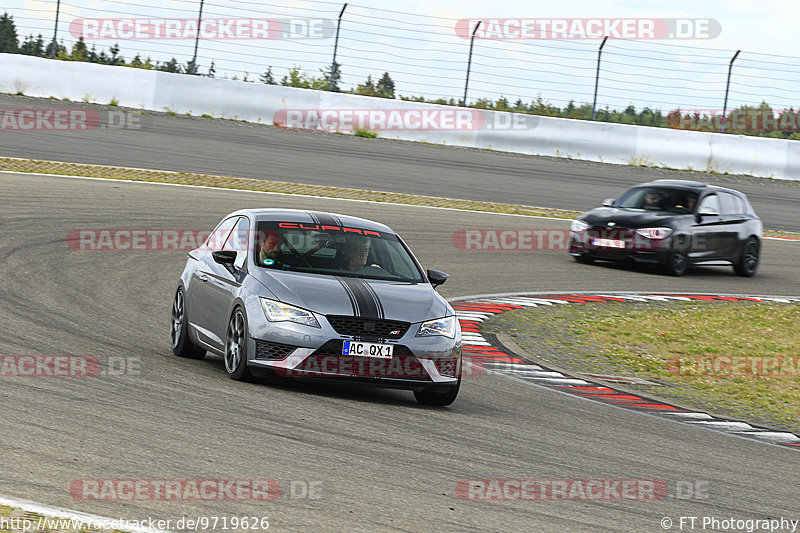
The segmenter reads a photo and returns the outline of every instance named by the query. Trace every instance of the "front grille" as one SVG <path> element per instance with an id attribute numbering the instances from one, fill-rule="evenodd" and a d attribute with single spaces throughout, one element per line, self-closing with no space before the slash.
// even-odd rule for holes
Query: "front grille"
<path id="1" fill-rule="evenodd" d="M 325 343 L 292 371 L 299 372 L 306 372 L 313 375 L 321 374 L 335 375 L 339 377 L 364 378 L 383 378 L 409 380 L 430 381 L 431 379 L 419 360 L 408 347 L 398 344 L 394 345 L 393 355 L 391 359 L 384 359 L 342 355 L 343 339 L 334 339 Z"/>
<path id="2" fill-rule="evenodd" d="M 406 322 L 383 319 L 373 319 L 361 317 L 330 315 L 326 317 L 331 325 L 338 334 L 356 337 L 375 337 L 385 339 L 398 339 L 404 336 L 410 327 L 410 323 Z"/>
<path id="3" fill-rule="evenodd" d="M 256 340 L 256 359 L 267 360 L 282 360 L 289 356 L 297 347 L 295 346 L 259 340 Z"/>

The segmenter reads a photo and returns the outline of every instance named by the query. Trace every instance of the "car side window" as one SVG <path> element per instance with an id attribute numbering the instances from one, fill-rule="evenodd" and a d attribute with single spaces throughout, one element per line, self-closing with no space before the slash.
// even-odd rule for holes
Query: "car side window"
<path id="1" fill-rule="evenodd" d="M 697 211 L 699 214 L 720 213 L 720 205 L 719 200 L 716 194 L 711 194 L 703 198 Z"/>
<path id="2" fill-rule="evenodd" d="M 719 213 L 723 215 L 733 215 L 738 213 L 736 205 L 734 200 L 734 196 L 728 193 L 719 193 L 719 198 L 721 210 Z"/>
<path id="3" fill-rule="evenodd" d="M 234 264 L 237 268 L 243 268 L 247 257 L 247 250 L 249 238 L 249 231 L 250 225 L 247 217 L 240 217 L 227 239 L 222 250 L 231 250 L 237 252 L 237 258 Z"/>
<path id="4" fill-rule="evenodd" d="M 745 214 L 747 211 L 744 201 L 742 198 L 736 195 L 731 195 L 733 199 L 735 208 L 734 214 Z"/>
<path id="5" fill-rule="evenodd" d="M 218 251 L 223 249 L 224 244 L 233 228 L 238 221 L 240 217 L 234 216 L 225 220 L 216 227 L 211 233 L 205 243 L 206 247 L 213 251 Z"/>

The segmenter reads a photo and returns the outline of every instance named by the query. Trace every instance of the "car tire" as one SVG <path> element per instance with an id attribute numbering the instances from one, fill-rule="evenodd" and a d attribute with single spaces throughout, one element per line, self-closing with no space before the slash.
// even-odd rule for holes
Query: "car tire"
<path id="1" fill-rule="evenodd" d="M 669 257 L 667 262 L 661 267 L 667 274 L 678 277 L 682 276 L 687 270 L 689 266 L 688 257 L 685 252 L 675 251 Z"/>
<path id="2" fill-rule="evenodd" d="M 742 250 L 741 256 L 738 262 L 734 263 L 733 267 L 736 274 L 743 277 L 753 277 L 755 274 L 758 268 L 760 260 L 760 245 L 758 241 L 755 237 L 750 237 L 746 242 Z"/>
<path id="3" fill-rule="evenodd" d="M 171 332 L 172 350 L 175 356 L 199 360 L 204 358 L 206 354 L 205 350 L 194 345 L 191 341 L 188 334 L 188 322 L 185 303 L 185 294 L 183 287 L 179 287 L 174 297 L 171 316 Z"/>
<path id="4" fill-rule="evenodd" d="M 573 256 L 575 260 L 576 261 L 582 264 L 590 264 L 594 263 L 595 258 L 588 254 L 581 254 L 579 255 Z"/>
<path id="5" fill-rule="evenodd" d="M 447 391 L 443 392 L 423 389 L 424 390 L 414 391 L 414 396 L 419 404 L 427 406 L 442 407 L 451 405 L 455 401 L 460 389 L 461 379 L 460 375 L 457 384 L 451 387 Z"/>
<path id="6" fill-rule="evenodd" d="M 239 381 L 253 381 L 254 377 L 247 363 L 249 340 L 248 328 L 246 315 L 241 307 L 236 307 L 229 321 L 226 334 L 225 345 L 224 360 L 225 370 L 232 379 Z"/>

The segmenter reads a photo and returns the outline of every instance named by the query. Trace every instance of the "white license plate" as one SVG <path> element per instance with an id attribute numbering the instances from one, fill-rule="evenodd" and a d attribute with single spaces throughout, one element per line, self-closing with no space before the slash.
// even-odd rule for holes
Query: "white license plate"
<path id="1" fill-rule="evenodd" d="M 393 345 L 348 341 L 344 341 L 342 354 L 346 355 L 364 357 L 372 357 L 389 359 L 392 358 L 393 352 Z"/>
<path id="2" fill-rule="evenodd" d="M 597 238 L 593 238 L 591 243 L 595 246 L 601 247 L 616 248 L 625 248 L 625 241 L 621 240 L 607 239 Z"/>

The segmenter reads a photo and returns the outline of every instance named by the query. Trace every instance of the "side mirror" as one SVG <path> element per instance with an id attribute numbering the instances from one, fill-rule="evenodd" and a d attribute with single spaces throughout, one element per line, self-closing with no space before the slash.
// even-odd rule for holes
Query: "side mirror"
<path id="1" fill-rule="evenodd" d="M 604 200 L 603 199 L 602 205 L 605 207 L 612 207 L 615 200 L 614 198 L 608 198 Z"/>
<path id="2" fill-rule="evenodd" d="M 449 277 L 448 274 L 440 271 L 428 269 L 427 274 L 428 279 L 433 286 L 433 287 L 437 287 L 445 283 Z"/>
<path id="3" fill-rule="evenodd" d="M 218 263 L 224 266 L 230 270 L 232 270 L 237 257 L 237 252 L 232 250 L 223 250 L 221 251 L 213 251 L 212 254 L 213 259 Z"/>

